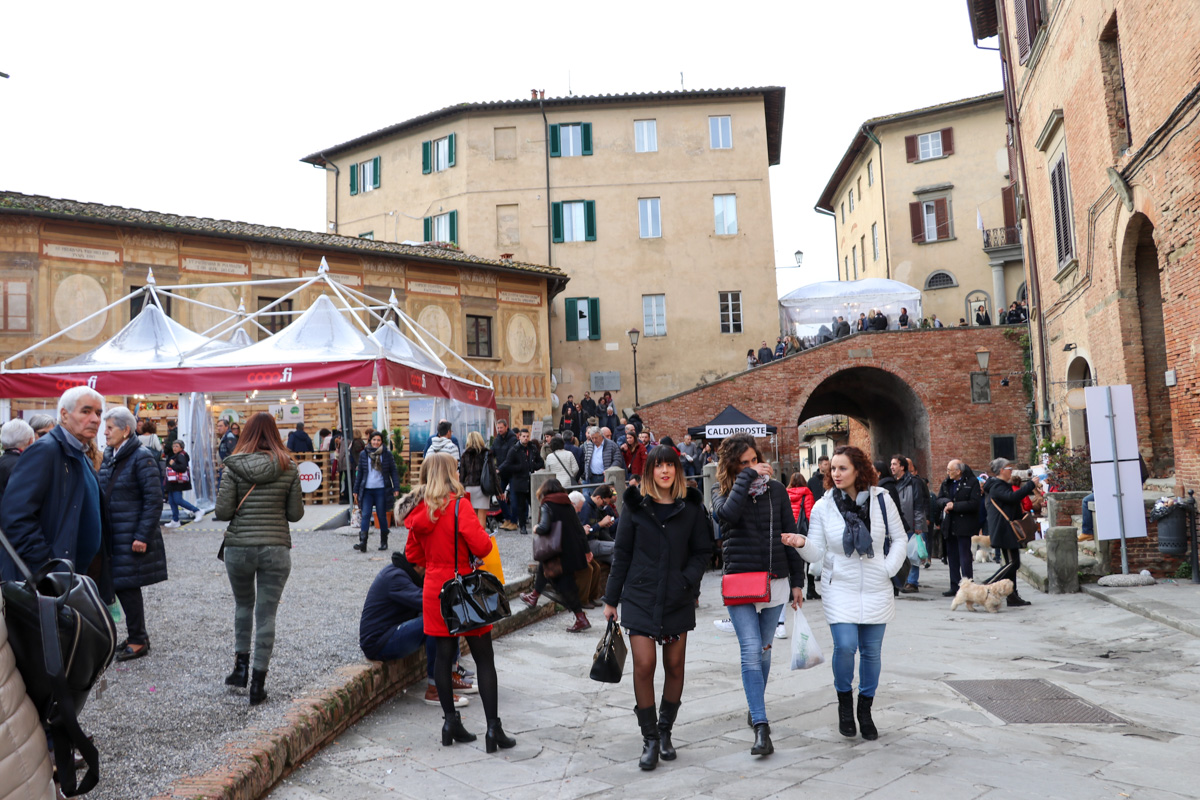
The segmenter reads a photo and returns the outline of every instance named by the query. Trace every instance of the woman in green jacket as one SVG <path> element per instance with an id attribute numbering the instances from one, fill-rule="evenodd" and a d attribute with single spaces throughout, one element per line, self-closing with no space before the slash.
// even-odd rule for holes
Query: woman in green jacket
<path id="1" fill-rule="evenodd" d="M 224 474 L 216 500 L 215 519 L 229 521 L 222 546 L 226 568 L 235 601 L 235 667 L 224 683 L 237 687 L 247 686 L 252 630 L 254 635 L 254 659 L 250 679 L 249 703 L 255 706 L 267 698 L 264 685 L 275 637 L 275 618 L 280 598 L 291 569 L 291 540 L 289 523 L 301 520 L 304 510 L 298 471 L 282 441 L 273 416 L 260 411 L 249 419 L 232 454 L 224 460 Z"/>

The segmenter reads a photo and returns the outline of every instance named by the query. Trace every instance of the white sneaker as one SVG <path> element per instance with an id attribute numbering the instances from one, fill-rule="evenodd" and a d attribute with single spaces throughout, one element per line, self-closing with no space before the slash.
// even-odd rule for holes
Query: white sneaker
<path id="1" fill-rule="evenodd" d="M 714 626 L 719 630 L 726 633 L 734 633 L 735 631 L 733 624 L 729 618 L 722 619 L 713 621 Z"/>
<path id="2" fill-rule="evenodd" d="M 171 521 L 162 526 L 165 528 L 179 528 L 182 524 L 178 521 Z"/>
<path id="3" fill-rule="evenodd" d="M 202 521 L 208 512 L 203 510 L 194 514 L 193 523 L 198 523 Z"/>
<path id="4" fill-rule="evenodd" d="M 786 625 L 782 622 L 777 624 L 777 627 L 774 636 L 778 639 L 786 639 L 787 637 Z"/>

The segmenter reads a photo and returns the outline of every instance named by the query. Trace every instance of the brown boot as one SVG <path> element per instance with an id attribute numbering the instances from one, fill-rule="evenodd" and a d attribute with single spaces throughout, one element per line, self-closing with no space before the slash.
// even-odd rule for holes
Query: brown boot
<path id="1" fill-rule="evenodd" d="M 566 629 L 569 632 L 581 632 L 590 628 L 591 624 L 586 615 L 582 611 L 575 614 L 575 621 L 574 625 Z"/>

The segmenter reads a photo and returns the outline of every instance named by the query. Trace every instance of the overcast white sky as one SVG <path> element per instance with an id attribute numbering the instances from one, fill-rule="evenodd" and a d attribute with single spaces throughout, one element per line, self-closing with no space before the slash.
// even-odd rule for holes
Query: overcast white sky
<path id="1" fill-rule="evenodd" d="M 555 96 L 679 89 L 681 71 L 687 89 L 782 85 L 787 88 L 781 163 L 771 171 L 776 266 L 792 266 L 796 249 L 805 251 L 804 269 L 779 270 L 780 292 L 837 276 L 833 222 L 811 209 L 858 126 L 868 117 L 930 105 L 1000 89 L 999 56 L 973 47 L 964 0 L 792 2 L 498 2 L 412 3 L 408 2 L 160 3 L 9 3 L 0 30 L 0 84 L 0 190 L 321 231 L 324 223 L 324 176 L 298 158 L 359 135 L 453 103 L 527 98 L 532 87 Z"/>

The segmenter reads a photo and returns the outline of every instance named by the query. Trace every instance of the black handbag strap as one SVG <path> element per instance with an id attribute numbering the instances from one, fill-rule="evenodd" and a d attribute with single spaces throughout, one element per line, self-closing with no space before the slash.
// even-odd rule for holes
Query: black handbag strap
<path id="1" fill-rule="evenodd" d="M 460 578 L 457 567 L 458 546 L 459 526 L 459 497 L 455 496 L 454 505 L 454 579 L 458 580 Z"/>

